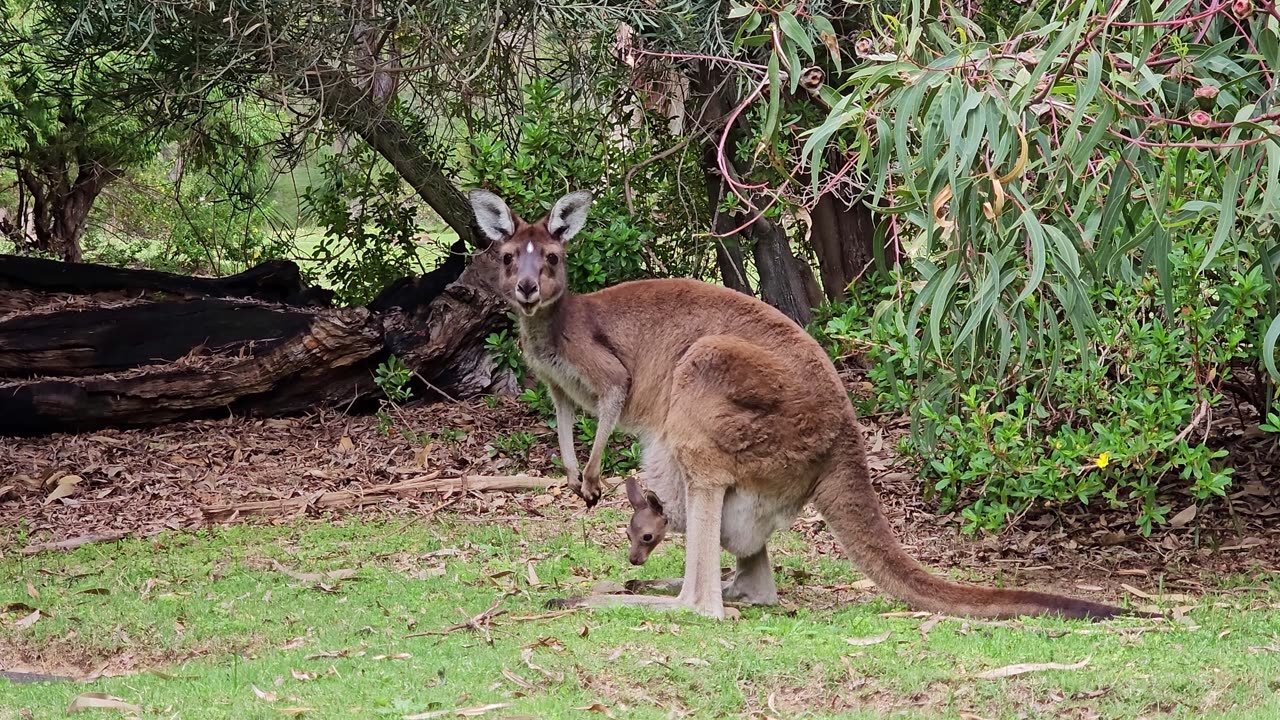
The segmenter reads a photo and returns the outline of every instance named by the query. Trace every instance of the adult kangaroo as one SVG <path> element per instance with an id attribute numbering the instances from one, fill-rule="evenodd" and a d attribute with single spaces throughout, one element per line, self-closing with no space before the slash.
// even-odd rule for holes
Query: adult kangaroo
<path id="1" fill-rule="evenodd" d="M 582 190 L 560 197 L 546 217 L 531 224 L 518 217 L 493 193 L 477 189 L 469 195 L 478 223 L 499 259 L 500 290 L 518 313 L 521 346 L 528 366 L 548 385 L 556 410 L 559 443 L 570 487 L 591 507 L 601 498 L 600 458 L 615 425 L 637 434 L 643 446 L 643 474 L 661 502 L 672 529 L 686 534 L 685 569 L 678 596 L 593 595 L 579 602 L 595 606 L 620 604 L 689 609 L 722 620 L 725 596 L 764 604 L 778 601 L 766 544 L 773 531 L 789 526 L 807 502 L 813 502 L 856 565 L 882 589 L 916 609 L 980 617 L 1056 614 L 1072 618 L 1105 618 L 1129 612 L 1118 607 L 1042 592 L 983 588 L 944 581 L 925 570 L 898 544 L 871 483 L 862 433 L 845 389 L 825 351 L 801 328 L 773 307 L 736 291 L 692 280 L 672 279 L 627 282 L 591 294 L 575 295 L 566 289 L 565 246 L 584 225 L 592 195 Z M 598 417 L 598 428 L 585 469 L 580 476 L 572 436 L 575 404 Z M 721 546 L 737 557 L 737 574 L 725 588 L 720 580 L 719 551 Z"/>

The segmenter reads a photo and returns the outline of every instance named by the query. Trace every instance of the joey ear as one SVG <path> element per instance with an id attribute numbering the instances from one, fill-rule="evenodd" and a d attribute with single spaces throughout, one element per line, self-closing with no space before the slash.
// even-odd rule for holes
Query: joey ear
<path id="1" fill-rule="evenodd" d="M 515 219 L 508 206 L 498 195 L 483 189 L 474 189 L 468 195 L 479 229 L 491 243 L 501 243 L 510 238 L 515 232 Z"/>
<path id="2" fill-rule="evenodd" d="M 624 480 L 625 487 L 628 499 L 633 509 L 638 511 L 646 508 L 647 504 L 645 494 L 634 477 L 626 477 Z"/>
<path id="3" fill-rule="evenodd" d="M 568 194 L 560 198 L 553 206 L 547 220 L 547 228 L 551 235 L 562 243 L 566 242 L 579 232 L 585 223 L 589 206 L 593 198 L 589 191 L 582 190 Z"/>
<path id="4" fill-rule="evenodd" d="M 650 490 L 644 490 L 644 498 L 648 506 L 651 510 L 659 515 L 663 515 L 663 504 L 656 494 Z"/>

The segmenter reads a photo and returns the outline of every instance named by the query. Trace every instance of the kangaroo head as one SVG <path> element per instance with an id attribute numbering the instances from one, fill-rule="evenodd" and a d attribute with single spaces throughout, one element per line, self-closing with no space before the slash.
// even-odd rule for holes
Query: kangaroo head
<path id="1" fill-rule="evenodd" d="M 634 478 L 628 477 L 625 481 L 627 495 L 634 512 L 627 529 L 627 533 L 630 540 L 629 561 L 634 565 L 643 565 L 652 551 L 659 545 L 664 538 L 667 530 L 667 520 L 663 513 L 662 503 L 652 491 L 642 490 Z"/>
<path id="2" fill-rule="evenodd" d="M 548 215 L 535 223 L 527 223 L 512 212 L 501 198 L 486 190 L 472 190 L 469 197 L 479 228 L 490 242 L 489 251 L 495 253 L 501 261 L 499 288 L 506 299 L 516 310 L 526 316 L 533 316 L 541 309 L 553 306 L 565 292 L 567 283 L 564 260 L 565 245 L 584 225 L 592 195 L 586 191 L 571 192 L 556 201 Z"/>

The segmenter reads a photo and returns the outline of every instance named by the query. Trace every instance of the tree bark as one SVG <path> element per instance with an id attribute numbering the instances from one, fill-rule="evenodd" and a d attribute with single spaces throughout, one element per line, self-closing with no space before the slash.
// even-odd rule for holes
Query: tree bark
<path id="1" fill-rule="evenodd" d="M 817 258 L 824 291 L 828 300 L 846 299 L 851 284 L 865 273 L 876 260 L 876 229 L 874 213 L 863 203 L 856 200 L 851 204 L 830 193 L 820 198 L 812 214 L 811 242 Z M 888 265 L 893 263 L 892 248 L 881 246 L 882 258 Z"/>
<path id="2" fill-rule="evenodd" d="M 756 295 L 748 280 L 741 240 L 738 233 L 729 233 L 736 225 L 732 216 L 721 212 L 719 208 L 727 190 L 716 166 L 714 146 L 708 145 L 703 152 L 702 163 L 709 208 L 713 215 L 712 226 L 716 234 L 723 237 L 715 237 L 716 262 L 725 286 L 752 296 Z"/>
<path id="3" fill-rule="evenodd" d="M 18 169 L 19 179 L 32 202 L 31 217 L 34 237 L 21 244 L 45 252 L 56 254 L 69 263 L 82 261 L 81 239 L 87 227 L 88 216 L 97 198 L 110 182 L 118 176 L 118 169 L 95 159 L 79 163 L 74 181 L 68 179 L 69 171 L 62 157 L 49 157 L 37 171 L 22 165 Z"/>
<path id="4" fill-rule="evenodd" d="M 761 216 L 749 226 L 748 232 L 754 243 L 754 256 L 760 279 L 759 283 L 761 299 L 778 309 L 801 325 L 805 325 L 812 320 L 812 307 L 808 285 L 805 279 L 805 274 L 811 275 L 805 265 L 792 252 L 789 241 L 783 228 Z"/>
<path id="5" fill-rule="evenodd" d="M 416 301 L 382 310 L 321 308 L 313 299 L 309 305 L 220 296 L 229 287 L 243 288 L 245 278 L 187 278 L 189 285 L 156 273 L 82 265 L 72 266 L 78 279 L 100 273 L 102 277 L 84 284 L 109 291 L 70 298 L 32 290 L 57 285 L 26 259 L 0 256 L 0 309 L 20 305 L 20 311 L 0 316 L 0 435 L 25 435 L 159 424 L 231 414 L 269 416 L 306 411 L 321 406 L 361 409 L 374 406 L 381 393 L 372 379 L 375 367 L 393 353 L 415 372 L 413 383 L 416 398 L 466 398 L 488 391 L 500 378 L 483 340 L 506 323 L 505 305 L 489 284 L 493 259 L 482 257 L 430 300 L 413 291 L 406 296 Z M 242 275 L 278 278 L 279 270 L 256 268 Z M 279 297 L 279 288 L 268 287 L 263 294 Z M 132 275 L 137 287 L 121 289 Z M 24 282 L 20 268 L 34 269 Z"/>

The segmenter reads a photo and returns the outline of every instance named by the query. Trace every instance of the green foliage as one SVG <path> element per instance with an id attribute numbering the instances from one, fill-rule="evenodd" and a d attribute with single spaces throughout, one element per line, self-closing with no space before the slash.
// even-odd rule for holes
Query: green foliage
<path id="1" fill-rule="evenodd" d="M 523 383 L 527 375 L 516 334 L 510 329 L 503 329 L 486 337 L 485 342 L 486 348 L 495 361 L 498 371 L 510 372 L 519 383 Z"/>
<path id="2" fill-rule="evenodd" d="M 1103 503 L 1134 508 L 1136 524 L 1147 534 L 1171 509 L 1162 503 L 1158 492 L 1170 482 L 1180 483 L 1199 502 L 1224 495 L 1234 470 L 1223 462 L 1227 452 L 1204 442 L 1206 411 L 1222 399 L 1209 376 L 1256 357 L 1256 321 L 1269 296 L 1271 285 L 1258 274 L 1223 273 L 1221 280 L 1196 272 L 1206 252 L 1205 244 L 1188 243 L 1170 249 L 1172 302 L 1180 310 L 1166 318 L 1163 294 L 1154 270 L 1136 284 L 1119 283 L 1090 291 L 1090 305 L 1099 309 L 1083 346 L 1070 334 L 1034 338 L 1057 363 L 1043 372 L 1011 372 L 998 380 L 961 372 L 919 352 L 903 318 L 918 301 L 921 288 L 907 286 L 900 298 L 894 282 L 866 283 L 856 299 L 826 322 L 819 335 L 837 354 L 856 353 L 864 357 L 876 395 L 865 411 L 912 411 L 919 431 L 915 451 L 924 456 L 928 487 L 946 509 L 961 504 L 967 530 L 994 529 L 1032 503 Z M 954 394 L 943 394 L 932 384 L 960 382 Z M 943 352 L 949 351 L 955 328 L 941 339 Z M 923 375 L 934 379 L 928 385 L 912 382 Z"/>
<path id="3" fill-rule="evenodd" d="M 319 266 L 311 271 L 316 274 L 323 273 L 333 287 L 337 300 L 345 304 L 358 305 L 368 302 L 385 286 L 404 276 L 425 271 L 419 260 L 417 239 L 423 219 L 428 213 L 395 171 L 366 145 L 361 144 L 348 153 L 324 158 L 320 164 L 322 181 L 305 189 L 302 201 L 304 209 L 325 231 L 313 254 Z"/>
<path id="4" fill-rule="evenodd" d="M 679 195 L 678 179 L 681 161 L 652 162 L 632 175 L 634 215 L 628 209 L 623 180 L 628 170 L 653 157 L 665 138 L 653 130 L 637 133 L 623 116 L 610 118 L 610 108 L 569 93 L 541 78 L 525 87 L 524 112 L 516 120 L 516 140 L 505 140 L 499 118 L 493 118 L 468 137 L 466 168 L 477 184 L 494 190 L 522 217 L 532 220 L 546 214 L 552 203 L 569 189 L 589 189 L 594 196 L 587 225 L 573 240 L 566 260 L 571 286 L 581 293 L 629 280 L 660 275 L 698 275 L 705 271 L 711 249 L 706 243 L 689 243 L 696 221 L 680 212 L 688 203 Z M 620 147 L 610 135 L 627 132 L 633 142 L 630 148 Z M 685 167 L 684 172 L 696 177 L 696 168 Z M 596 91 L 607 92 L 609 87 L 596 87 Z"/>
<path id="5" fill-rule="evenodd" d="M 527 459 L 530 450 L 538 440 L 532 433 L 525 431 L 517 431 L 502 435 L 494 439 L 492 454 L 500 453 L 519 462 Z"/>
<path id="6" fill-rule="evenodd" d="M 1020 11 L 997 8 L 1011 24 L 972 21 L 961 7 L 904 0 L 898 13 L 875 15 L 859 50 L 861 62 L 818 91 L 829 110 L 821 121 L 766 138 L 777 161 L 798 170 L 776 190 L 794 199 L 850 176 L 884 212 L 903 261 L 892 284 L 867 292 L 822 330 L 856 345 L 872 364 L 869 376 L 882 408 L 913 410 L 913 439 L 943 504 L 970 502 L 964 514 L 969 527 L 995 528 L 1031 502 L 1132 504 L 1143 532 L 1164 520 L 1160 484 L 1181 483 L 1199 500 L 1222 495 L 1231 481 L 1224 452 L 1203 443 L 1206 413 L 1221 400 L 1219 387 L 1239 371 L 1271 378 L 1263 402 L 1275 397 L 1276 342 L 1280 335 L 1279 235 L 1280 159 L 1274 77 L 1280 66 L 1280 36 L 1262 12 L 1241 17 L 1237 8 L 1199 17 L 1193 4 L 1116 6 L 1100 2 L 1037 2 Z M 785 32 L 773 52 L 785 59 L 806 47 L 795 32 Z M 833 153 L 849 160 L 843 168 L 824 161 Z"/>
<path id="7" fill-rule="evenodd" d="M 170 169 L 155 161 L 133 172 L 107 190 L 102 202 L 95 205 L 89 229 L 83 240 L 85 260 L 119 266 L 139 266 L 176 273 L 222 275 L 241 271 L 266 260 L 284 256 L 288 251 L 287 243 L 271 229 L 270 211 L 256 202 L 227 196 L 221 179 L 191 166 L 176 186 L 168 176 Z"/>
<path id="8" fill-rule="evenodd" d="M 408 401 L 412 396 L 410 385 L 413 372 L 398 356 L 390 355 L 387 360 L 377 366 L 375 370 L 375 382 L 389 401 L 396 403 L 402 403 Z"/>
<path id="9" fill-rule="evenodd" d="M 390 435 L 397 425 L 393 412 L 398 413 L 398 406 L 410 400 L 413 396 L 411 385 L 413 371 L 397 356 L 391 355 L 374 369 L 374 382 L 384 394 L 385 399 L 381 400 L 377 415 L 379 432 Z M 402 434 L 411 433 L 407 423 L 403 423 Z M 407 435 L 409 442 L 416 442 L 416 438 Z"/>

